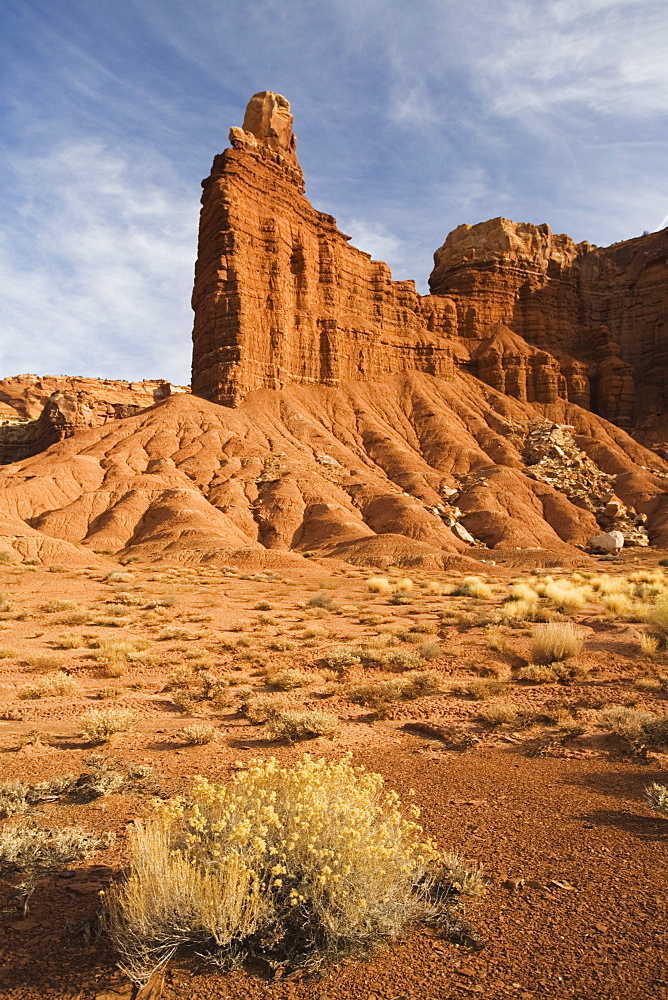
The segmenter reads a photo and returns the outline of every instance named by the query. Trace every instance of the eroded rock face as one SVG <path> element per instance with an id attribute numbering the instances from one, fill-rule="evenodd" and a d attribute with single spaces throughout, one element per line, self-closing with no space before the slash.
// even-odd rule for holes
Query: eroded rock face
<path id="1" fill-rule="evenodd" d="M 129 416 L 170 396 L 188 390 L 161 380 L 129 382 L 71 377 L 40 377 L 33 375 L 22 375 L 0 381 L 0 465 L 18 461 L 36 454 L 83 428 L 94 427 Z"/>
<path id="2" fill-rule="evenodd" d="M 279 389 L 291 383 L 337 385 L 343 378 L 369 379 L 415 369 L 447 379 L 454 373 L 450 338 L 456 331 L 454 304 L 446 297 L 420 297 L 412 281 L 393 282 L 389 267 L 350 245 L 349 238 L 337 229 L 335 218 L 315 210 L 303 194 L 303 178 L 297 162 L 288 101 L 268 91 L 254 96 L 249 104 L 242 129 L 233 128 L 229 136 L 233 147 L 215 158 L 210 178 L 205 179 L 193 300 L 194 312 L 193 392 L 212 401 L 237 406 L 250 391 L 261 388 Z"/>
<path id="3" fill-rule="evenodd" d="M 450 379 L 457 362 L 497 390 L 522 401 L 549 405 L 563 400 L 588 408 L 627 429 L 638 427 L 642 440 L 660 447 L 668 426 L 668 230 L 601 249 L 551 232 L 550 226 L 515 223 L 502 218 L 456 228 L 436 253 L 428 297 L 417 295 L 412 281 L 393 282 L 388 266 L 351 246 L 333 218 L 314 209 L 305 196 L 289 104 L 283 96 L 265 91 L 251 98 L 242 127 L 230 130 L 231 149 L 216 157 L 210 177 L 205 180 L 194 293 L 193 392 L 215 402 L 236 405 L 257 388 L 279 389 L 294 383 L 336 385 L 344 378 L 364 380 L 415 370 Z"/>
<path id="4" fill-rule="evenodd" d="M 536 398 L 547 403 L 563 397 L 586 406 L 615 423 L 628 428 L 668 410 L 668 229 L 601 249 L 586 242 L 576 244 L 567 236 L 553 234 L 548 225 L 534 226 L 498 218 L 473 226 L 463 225 L 454 230 L 434 256 L 435 266 L 429 281 L 432 294 L 448 296 L 456 302 L 458 332 L 478 356 L 500 325 L 514 334 L 527 346 L 506 358 L 510 381 L 519 367 L 537 364 L 530 348 L 538 348 L 557 361 L 544 363 Z M 498 382 L 505 359 L 483 358 L 478 370 L 484 380 L 489 369 Z"/>

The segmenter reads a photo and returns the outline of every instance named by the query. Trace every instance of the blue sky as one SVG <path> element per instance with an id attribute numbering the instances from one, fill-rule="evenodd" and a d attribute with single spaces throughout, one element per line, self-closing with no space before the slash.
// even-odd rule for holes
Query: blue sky
<path id="1" fill-rule="evenodd" d="M 664 0 L 170 0 L 5 0 L 0 7 L 0 149 L 4 165 L 0 199 L 0 377 L 25 372 L 135 379 L 163 377 L 182 383 L 189 381 L 191 316 L 189 303 L 196 246 L 200 182 L 227 141 L 229 126 L 241 124 L 246 101 L 258 90 L 276 90 L 290 99 L 308 196 L 317 208 L 332 213 L 356 245 L 391 264 L 395 278 L 413 278 L 424 292 L 434 251 L 454 227 L 502 215 L 604 245 L 668 225 L 668 11 Z"/>

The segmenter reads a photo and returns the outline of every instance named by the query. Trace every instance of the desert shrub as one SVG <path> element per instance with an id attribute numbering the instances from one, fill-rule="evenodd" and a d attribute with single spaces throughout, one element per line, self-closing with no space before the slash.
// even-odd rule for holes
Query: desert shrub
<path id="1" fill-rule="evenodd" d="M 44 697 L 68 695 L 75 693 L 79 690 L 79 686 L 76 680 L 65 672 L 62 671 L 52 677 L 46 678 L 39 683 L 22 685 L 17 692 L 17 697 L 22 700 L 37 699 Z"/>
<path id="2" fill-rule="evenodd" d="M 340 670 L 345 668 L 362 662 L 364 651 L 363 647 L 343 646 L 338 646 L 329 651 L 324 657 L 325 661 L 329 667 L 336 670 Z"/>
<path id="3" fill-rule="evenodd" d="M 206 723 L 194 723 L 181 730 L 179 734 L 180 738 L 188 745 L 204 745 L 212 742 L 216 740 L 220 731 L 213 725 Z"/>
<path id="4" fill-rule="evenodd" d="M 479 577 L 475 576 L 470 576 L 462 579 L 459 583 L 455 585 L 452 591 L 452 596 L 459 596 L 470 597 L 482 600 L 491 600 L 494 596 L 494 591 L 488 584 Z"/>
<path id="5" fill-rule="evenodd" d="M 30 898 L 39 879 L 59 872 L 73 864 L 89 857 L 98 849 L 109 842 L 79 826 L 73 826 L 55 829 L 34 825 L 16 825 L 5 825 L 0 831 L 0 878 L 14 887 L 23 905 L 23 915 L 27 913 Z"/>
<path id="6" fill-rule="evenodd" d="M 451 689 L 453 693 L 462 694 L 477 701 L 483 701 L 499 695 L 505 692 L 507 688 L 507 684 L 495 679 L 483 679 L 475 681 L 471 681 L 464 684 L 456 684 Z"/>
<path id="7" fill-rule="evenodd" d="M 436 659 L 443 655 L 443 650 L 440 644 L 434 641 L 427 641 L 420 644 L 418 651 L 420 656 L 425 660 L 429 660 Z"/>
<path id="8" fill-rule="evenodd" d="M 193 672 L 191 667 L 182 665 L 175 668 L 168 677 L 165 689 L 169 691 L 174 691 L 182 689 L 187 689 L 194 680 Z"/>
<path id="9" fill-rule="evenodd" d="M 651 807 L 658 811 L 668 815 L 668 787 L 655 782 L 646 788 L 646 797 L 648 802 Z M 661 563 L 666 565 L 666 562 Z"/>
<path id="10" fill-rule="evenodd" d="M 587 600 L 587 591 L 582 588 L 574 587 L 566 581 L 553 581 L 546 584 L 544 588 L 544 595 L 550 603 L 554 606 L 556 610 L 564 614 L 572 614 L 581 609 Z"/>
<path id="11" fill-rule="evenodd" d="M 570 622 L 554 622 L 536 626 L 532 637 L 531 658 L 534 664 L 552 664 L 558 661 L 564 661 L 576 655 L 582 650 L 583 644 L 582 634 Z"/>
<path id="12" fill-rule="evenodd" d="M 400 679 L 390 680 L 352 685 L 346 691 L 347 698 L 354 703 L 376 709 L 382 709 L 394 702 L 399 701 L 402 696 L 403 683 Z"/>
<path id="13" fill-rule="evenodd" d="M 290 700 L 282 696 L 257 696 L 247 698 L 241 705 L 241 710 L 246 718 L 253 724 L 261 724 L 265 722 L 274 715 L 280 712 L 291 710 L 294 706 Z"/>
<path id="14" fill-rule="evenodd" d="M 551 665 L 531 663 L 517 670 L 516 679 L 519 681 L 523 681 L 534 684 L 554 683 L 558 680 L 556 672 Z"/>
<path id="15" fill-rule="evenodd" d="M 65 662 L 64 658 L 57 654 L 50 654 L 32 654 L 28 656 L 22 661 L 32 670 L 39 673 L 52 671 L 61 669 Z"/>
<path id="16" fill-rule="evenodd" d="M 133 582 L 134 578 L 132 573 L 119 571 L 112 571 L 103 578 L 105 582 L 120 584 L 125 584 Z"/>
<path id="17" fill-rule="evenodd" d="M 270 737 L 274 739 L 286 739 L 290 741 L 294 741 L 325 736 L 333 736 L 339 728 L 339 719 L 333 714 L 317 710 L 303 710 L 293 709 L 273 713 L 265 722 L 265 727 Z"/>
<path id="18" fill-rule="evenodd" d="M 0 612 L 6 612 L 10 611 L 13 605 L 8 595 L 4 592 L 0 592 Z"/>
<path id="19" fill-rule="evenodd" d="M 647 632 L 642 632 L 639 637 L 638 641 L 640 650 L 643 655 L 652 658 L 658 651 L 660 643 L 658 637 L 652 635 Z"/>
<path id="20" fill-rule="evenodd" d="M 589 673 L 588 669 L 578 664 L 570 662 L 554 662 L 551 666 L 556 675 L 558 682 L 564 685 L 569 685 L 585 679 Z"/>
<path id="21" fill-rule="evenodd" d="M 44 683 L 30 683 L 22 685 L 17 689 L 16 696 L 21 700 L 36 700 L 40 699 L 46 695 L 48 688 Z"/>
<path id="22" fill-rule="evenodd" d="M 504 602 L 494 618 L 499 624 L 516 625 L 531 621 L 545 622 L 550 620 L 552 614 L 547 608 L 542 608 L 536 599 L 530 600 L 519 598 L 513 598 Z"/>
<path id="23" fill-rule="evenodd" d="M 404 699 L 410 700 L 437 694 L 442 690 L 442 676 L 436 670 L 414 671 L 402 677 L 401 697 Z"/>
<path id="24" fill-rule="evenodd" d="M 399 672 L 418 669 L 423 665 L 423 660 L 421 656 L 415 653 L 405 650 L 396 650 L 392 649 L 384 653 L 381 660 L 384 669 L 394 672 Z"/>
<path id="25" fill-rule="evenodd" d="M 308 601 L 308 607 L 322 609 L 332 611 L 336 610 L 337 605 L 334 599 L 331 595 L 323 594 L 317 594 Z"/>
<path id="26" fill-rule="evenodd" d="M 303 635 L 305 639 L 320 639 L 324 640 L 329 638 L 330 634 L 328 629 L 322 626 L 314 625 L 310 625 L 304 628 Z"/>
<path id="27" fill-rule="evenodd" d="M 290 769 L 273 760 L 253 761 L 237 773 L 228 786 L 214 786 L 199 778 L 189 801 L 175 800 L 158 805 L 156 815 L 134 826 L 130 836 L 131 867 L 128 879 L 107 891 L 105 927 L 121 956 L 124 971 L 141 984 L 183 944 L 206 950 L 220 963 L 239 961 L 258 953 L 272 965 L 316 967 L 325 959 L 367 948 L 376 940 L 397 935 L 414 919 L 444 916 L 457 893 L 447 865 L 440 867 L 437 849 L 416 823 L 417 809 L 405 820 L 397 794 L 385 790 L 382 777 L 351 766 L 348 758 L 338 761 L 312 760 L 307 756 Z"/>
<path id="28" fill-rule="evenodd" d="M 85 640 L 83 636 L 73 633 L 61 633 L 55 641 L 56 647 L 60 649 L 75 649 L 82 648 L 85 644 Z"/>
<path id="29" fill-rule="evenodd" d="M 6 550 L 2 550 L 0 553 L 0 563 L 8 563 L 12 562 L 12 553 Z"/>
<path id="30" fill-rule="evenodd" d="M 412 604 L 413 600 L 403 592 L 395 591 L 389 599 L 388 603 L 395 606 L 400 606 Z"/>
<path id="31" fill-rule="evenodd" d="M 668 645 L 668 594 L 662 594 L 656 600 L 648 615 L 646 620 L 652 632 L 657 639 L 661 648 L 666 648 Z"/>
<path id="32" fill-rule="evenodd" d="M 409 578 L 402 578 L 395 582 L 393 586 L 395 592 L 404 593 L 409 593 L 413 588 L 413 581 Z"/>
<path id="33" fill-rule="evenodd" d="M 601 597 L 601 602 L 612 619 L 625 617 L 631 613 L 633 606 L 631 599 L 626 594 L 620 593 L 610 593 Z"/>
<path id="34" fill-rule="evenodd" d="M 13 658 L 17 655 L 15 650 L 5 647 L 0 647 L 0 659 L 6 659 Z"/>
<path id="35" fill-rule="evenodd" d="M 372 576 L 366 582 L 367 588 L 369 592 L 383 594 L 391 592 L 392 587 L 388 578 L 379 576 Z"/>
<path id="36" fill-rule="evenodd" d="M 90 742 L 104 742 L 110 739 L 115 734 L 132 728 L 138 721 L 135 713 L 129 710 L 120 708 L 110 708 L 106 709 L 92 709 L 79 718 L 80 734 Z"/>
<path id="37" fill-rule="evenodd" d="M 504 702 L 496 702 L 481 709 L 478 713 L 477 718 L 491 726 L 509 726 L 514 727 L 518 725 L 520 721 L 520 716 L 518 711 L 512 704 Z"/>
<path id="38" fill-rule="evenodd" d="M 40 611 L 47 613 L 54 613 L 71 611 L 75 611 L 80 608 L 76 601 L 58 599 L 56 600 L 52 600 L 41 606 Z"/>
<path id="39" fill-rule="evenodd" d="M 122 692 L 120 687 L 113 686 L 107 686 L 97 689 L 95 697 L 100 700 L 113 700 L 119 698 Z"/>
<path id="40" fill-rule="evenodd" d="M 292 641 L 285 639 L 276 639 L 268 644 L 268 648 L 273 651 L 282 652 L 289 651 L 294 649 L 294 644 Z"/>
<path id="41" fill-rule="evenodd" d="M 668 747 L 668 717 L 659 717 L 650 712 L 622 706 L 615 706 L 602 712 L 602 721 L 604 726 L 621 737 L 636 751 L 645 748 L 664 749 Z"/>
<path id="42" fill-rule="evenodd" d="M 314 678 L 309 674 L 303 671 L 292 668 L 278 668 L 267 672 L 267 681 L 272 686 L 285 691 L 307 686 L 313 682 Z"/>

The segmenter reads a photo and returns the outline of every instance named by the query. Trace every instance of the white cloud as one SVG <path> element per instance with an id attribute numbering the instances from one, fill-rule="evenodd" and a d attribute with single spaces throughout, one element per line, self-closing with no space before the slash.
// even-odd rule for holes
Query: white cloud
<path id="1" fill-rule="evenodd" d="M 15 178 L 15 213 L 11 226 L 11 242 L 7 235 L 0 245 L 0 282 L 3 288 L 0 316 L 3 331 L 2 368 L 4 373 L 29 370 L 44 373 L 74 373 L 133 379 L 162 376 L 175 381 L 189 381 L 191 311 L 188 307 L 195 250 L 197 211 L 196 192 L 187 192 L 168 166 L 135 149 L 135 160 L 128 157 L 129 150 L 114 152 L 96 140 L 63 143 L 40 157 L 13 156 L 8 165 Z"/>
<path id="2" fill-rule="evenodd" d="M 347 235 L 350 235 L 352 245 L 370 254 L 373 259 L 387 262 L 399 255 L 401 246 L 400 241 L 397 237 L 386 231 L 381 225 L 353 218 L 349 221 L 343 220 L 342 225 Z"/>

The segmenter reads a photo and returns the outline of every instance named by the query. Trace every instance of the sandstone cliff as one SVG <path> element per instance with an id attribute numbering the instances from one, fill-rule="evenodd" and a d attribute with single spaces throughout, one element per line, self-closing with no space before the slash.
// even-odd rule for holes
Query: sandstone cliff
<path id="1" fill-rule="evenodd" d="M 548 225 L 516 224 L 500 218 L 473 226 L 459 226 L 436 252 L 429 296 L 418 296 L 412 281 L 391 281 L 390 268 L 351 246 L 332 218 L 315 210 L 305 196 L 288 101 L 276 94 L 264 91 L 251 98 L 242 127 L 230 130 L 231 149 L 216 157 L 210 177 L 205 179 L 193 303 L 195 313 L 192 392 L 218 403 L 237 406 L 252 389 L 316 383 L 334 386 L 342 379 L 365 379 L 412 370 L 452 379 L 455 362 L 505 394 L 530 403 L 551 404 L 559 400 L 577 403 L 657 444 L 666 434 L 668 355 L 668 230 L 602 249 L 552 233 Z"/>
<path id="2" fill-rule="evenodd" d="M 414 369 L 447 378 L 454 372 L 448 335 L 455 332 L 455 306 L 445 296 L 425 305 L 412 281 L 392 282 L 389 267 L 350 245 L 349 238 L 337 230 L 335 218 L 315 210 L 303 194 L 303 178 L 297 163 L 288 104 L 280 95 L 266 92 L 254 96 L 247 109 L 243 129 L 233 128 L 229 136 L 233 147 L 215 158 L 210 178 L 205 179 L 193 301 L 194 312 L 193 392 L 215 402 L 236 406 L 253 389 L 265 387 L 277 389 L 293 383 L 336 385 L 344 378 L 364 379 Z"/>
<path id="3" fill-rule="evenodd" d="M 550 227 L 519 224 L 500 218 L 473 226 L 463 225 L 451 233 L 436 254 L 429 286 L 433 294 L 446 296 L 457 305 L 457 330 L 477 358 L 479 376 L 507 393 L 509 384 L 519 387 L 519 397 L 550 402 L 560 396 L 578 402 L 623 427 L 635 427 L 646 436 L 668 411 L 668 229 L 602 249 L 551 232 Z M 557 357 L 558 365 L 544 366 L 540 395 L 522 394 L 536 354 L 532 347 Z M 494 334 L 500 325 L 514 333 L 513 350 L 507 350 Z"/>

